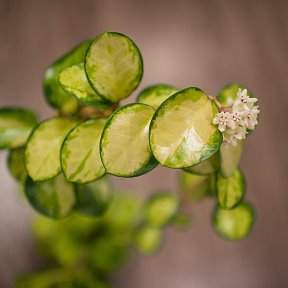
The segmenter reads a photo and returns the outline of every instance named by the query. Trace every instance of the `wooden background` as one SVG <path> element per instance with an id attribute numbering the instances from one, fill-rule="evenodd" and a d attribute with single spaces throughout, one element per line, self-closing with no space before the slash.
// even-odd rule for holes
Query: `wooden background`
<path id="1" fill-rule="evenodd" d="M 0 105 L 32 106 L 44 118 L 52 115 L 52 110 L 46 106 L 41 90 L 41 81 L 44 69 L 50 62 L 83 39 L 94 36 L 104 31 L 118 31 L 128 35 L 138 44 L 143 54 L 145 69 L 144 79 L 140 88 L 155 82 L 167 82 L 180 87 L 197 86 L 213 96 L 227 82 L 238 81 L 248 86 L 259 99 L 261 110 L 260 124 L 253 135 L 248 139 L 242 164 L 248 180 L 248 198 L 257 208 L 257 223 L 251 236 L 239 243 L 224 242 L 215 235 L 210 226 L 210 214 L 213 204 L 209 201 L 199 204 L 194 210 L 194 224 L 186 231 L 170 230 L 163 249 L 156 257 L 134 257 L 133 262 L 114 278 L 115 287 L 136 288 L 158 287 L 176 288 L 257 288 L 288 287 L 288 231 L 288 172 L 287 133 L 288 91 L 287 67 L 288 61 L 288 1 L 252 0 L 248 1 L 218 0 L 197 1 L 165 0 L 151 1 L 121 0 L 83 1 L 65 0 L 0 0 Z M 17 189 L 5 167 L 5 153 L 1 151 L 0 179 L 0 288 L 10 287 L 18 273 L 33 269 L 39 265 L 39 260 L 33 249 L 33 241 L 29 228 L 29 221 L 34 214 L 29 206 L 17 196 Z M 140 195 L 146 195 L 155 187 L 175 187 L 176 175 L 174 171 L 159 168 L 136 180 L 119 180 L 122 184 L 138 189 Z"/>

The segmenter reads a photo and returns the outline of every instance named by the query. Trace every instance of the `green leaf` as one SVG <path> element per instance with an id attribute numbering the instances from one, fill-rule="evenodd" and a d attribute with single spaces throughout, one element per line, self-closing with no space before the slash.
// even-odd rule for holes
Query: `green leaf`
<path id="1" fill-rule="evenodd" d="M 152 106 L 157 109 L 167 98 L 178 91 L 180 90 L 170 85 L 164 84 L 155 84 L 150 86 L 149 86 L 142 90 L 139 94 L 137 98 L 137 102 L 143 103 Z"/>
<path id="2" fill-rule="evenodd" d="M 116 191 L 113 197 L 112 202 L 107 211 L 102 217 L 105 224 L 116 234 L 123 232 L 129 237 L 132 230 L 137 222 L 140 208 L 140 202 L 138 198 L 134 197 L 130 194 L 119 191 Z"/>
<path id="3" fill-rule="evenodd" d="M 66 179 L 71 182 L 82 183 L 92 182 L 101 177 L 105 174 L 105 169 L 102 163 L 100 156 L 99 146 L 101 134 L 106 120 L 102 119 L 90 119 L 92 120 L 87 120 L 81 123 L 72 129 L 66 137 L 62 145 L 60 154 L 61 166 Z"/>
<path id="4" fill-rule="evenodd" d="M 154 194 L 149 198 L 145 204 L 144 209 L 144 215 L 147 225 L 155 227 L 163 227 L 172 221 L 177 214 L 179 209 L 179 202 L 178 198 L 174 195 L 170 193 L 164 192 L 159 192 Z"/>
<path id="5" fill-rule="evenodd" d="M 97 271 L 104 272 L 111 272 L 116 270 L 120 268 L 126 262 L 128 254 L 127 252 L 127 248 L 117 243 L 112 239 L 105 239 L 101 238 L 96 240 L 92 247 L 90 254 L 90 259 L 92 267 Z"/>
<path id="6" fill-rule="evenodd" d="M 243 239 L 251 232 L 253 225 L 255 221 L 254 211 L 251 205 L 247 203 L 242 203 L 235 208 L 231 210 L 226 210 L 219 208 L 221 207 L 216 207 L 213 216 L 213 226 L 216 232 L 223 238 L 229 240 L 239 240 Z"/>
<path id="7" fill-rule="evenodd" d="M 218 171 L 220 166 L 218 153 L 217 153 L 213 155 L 206 160 L 198 164 L 191 167 L 185 168 L 183 169 L 187 172 L 200 175 L 209 175 L 214 173 Z"/>
<path id="8" fill-rule="evenodd" d="M 21 148 L 14 149 L 9 151 L 9 153 L 7 161 L 8 167 L 10 172 L 15 179 L 20 182 L 23 183 L 27 176 L 27 173 L 25 168 L 24 159 L 24 155 L 25 147 L 19 147 Z"/>
<path id="9" fill-rule="evenodd" d="M 155 160 L 149 146 L 149 140 L 148 129 L 150 121 L 155 111 L 154 108 L 145 104 L 137 103 L 129 104 L 120 108 L 111 115 L 104 128 L 100 142 L 100 152 L 102 161 L 107 173 L 117 176 L 124 177 L 132 177 L 144 174 L 156 167 L 158 163 Z"/>
<path id="10" fill-rule="evenodd" d="M 91 42 L 90 39 L 80 43 L 80 44 L 60 58 L 50 65 L 45 72 L 44 76 L 43 83 L 44 92 L 46 99 L 51 106 L 59 110 L 64 114 L 73 114 L 77 111 L 78 107 L 78 101 L 65 92 L 61 87 L 58 82 L 58 76 L 59 72 L 65 68 L 74 64 L 80 63 L 84 61 L 85 54 L 87 49 Z"/>
<path id="11" fill-rule="evenodd" d="M 78 184 L 76 187 L 76 195 L 77 203 L 75 209 L 78 212 L 85 215 L 94 217 L 97 216 L 101 216 L 108 208 L 112 200 L 112 187 L 106 177 L 104 177 L 96 181 L 88 184 Z"/>
<path id="12" fill-rule="evenodd" d="M 31 131 L 37 123 L 37 119 L 34 113 L 25 109 L 19 108 L 14 108 L 6 107 L 0 109 L 0 149 L 11 149 L 19 147 L 24 146 Z"/>
<path id="13" fill-rule="evenodd" d="M 231 209 L 238 205 L 243 199 L 246 191 L 246 187 L 245 178 L 242 172 L 238 169 L 233 172 L 233 173 L 229 178 L 223 177 L 220 172 L 219 174 L 218 172 L 216 183 L 218 204 L 220 208 L 225 209 Z"/>
<path id="14" fill-rule="evenodd" d="M 72 96 L 76 97 L 79 101 L 87 105 L 94 107 L 107 107 L 112 106 L 106 100 L 101 97 L 93 90 L 88 81 L 85 73 L 84 66 L 84 62 L 79 64 L 75 64 L 66 68 L 60 72 L 59 77 L 59 82 L 61 86 L 66 92 Z"/>
<path id="15" fill-rule="evenodd" d="M 158 228 L 154 227 L 146 226 L 142 226 L 138 228 L 138 229 L 135 233 L 134 240 L 133 244 L 137 251 L 142 254 L 147 255 L 151 255 L 155 253 L 161 248 L 163 241 L 163 231 Z"/>
<path id="16" fill-rule="evenodd" d="M 240 162 L 244 143 L 244 140 L 239 140 L 236 145 L 234 145 L 230 143 L 224 143 L 221 145 L 220 152 L 220 163 L 222 175 L 229 178 L 238 167 Z"/>
<path id="17" fill-rule="evenodd" d="M 27 142 L 27 145 L 25 153 L 25 162 L 27 171 L 30 177 L 35 181 L 40 181 L 49 179 L 57 175 L 61 172 L 60 161 L 60 150 L 62 143 L 64 139 L 67 134 L 72 128 L 76 124 L 75 120 L 66 118 L 54 118 L 41 122 L 34 130 L 31 134 Z"/>
<path id="18" fill-rule="evenodd" d="M 100 95 L 112 102 L 116 103 L 130 95 L 137 87 L 142 79 L 143 69 L 143 62 L 142 57 L 138 48 L 132 40 L 126 36 L 122 34 L 114 32 L 105 32 L 97 37 L 88 48 L 84 63 L 87 76 L 91 84 L 97 92 Z"/>
<path id="19" fill-rule="evenodd" d="M 44 181 L 35 182 L 28 176 L 25 182 L 25 192 L 28 200 L 32 207 L 37 211 L 42 214 L 51 218 L 59 219 L 68 216 L 72 212 L 75 202 L 74 185 L 66 181 L 63 175 L 61 174 L 56 177 L 52 179 Z"/>
<path id="20" fill-rule="evenodd" d="M 174 94 L 161 104 L 152 118 L 150 126 L 150 145 L 155 157 L 161 165 L 173 168 L 186 168 L 197 164 L 205 160 L 219 150 L 222 140 L 222 136 L 216 126 L 212 123 L 213 119 L 218 112 L 217 108 L 213 101 L 198 88 L 191 87 L 180 91 Z"/>
<path id="21" fill-rule="evenodd" d="M 213 176 L 205 176 L 188 173 L 183 171 L 180 175 L 180 183 L 181 187 L 185 193 L 189 195 L 192 199 L 195 202 L 200 200 L 207 196 L 210 196 L 215 194 L 215 188 L 213 184 L 215 180 Z"/>
<path id="22" fill-rule="evenodd" d="M 242 90 L 246 88 L 244 85 L 237 83 L 230 83 L 221 89 L 218 94 L 217 97 L 218 102 L 225 107 L 225 106 L 229 106 L 233 104 L 233 103 L 237 98 L 237 93 L 240 87 L 241 91 Z M 246 91 L 249 93 L 247 93 L 249 97 L 253 97 L 252 93 L 248 90 Z"/>
<path id="23" fill-rule="evenodd" d="M 83 258 L 90 249 L 89 244 L 101 235 L 97 234 L 100 227 L 99 220 L 81 216 L 74 212 L 72 215 L 60 221 L 44 217 L 37 217 L 33 226 L 36 237 L 38 250 L 44 257 L 58 266 L 70 268 L 74 268 L 79 262 L 83 263 Z"/>
<path id="24" fill-rule="evenodd" d="M 54 227 L 48 224 L 48 229 L 52 229 L 52 232 L 49 231 L 50 235 L 45 236 L 51 238 L 45 239 L 47 244 L 38 248 L 51 262 L 53 261 L 58 266 L 70 268 L 72 270 L 83 258 L 83 244 L 73 235 L 73 231 L 69 231 L 64 225 L 59 225 L 59 227 Z M 46 218 L 45 220 L 53 221 L 53 223 L 61 223 L 64 219 L 61 219 L 61 222 L 54 219 L 50 219 Z M 72 219 L 69 213 L 68 221 Z"/>

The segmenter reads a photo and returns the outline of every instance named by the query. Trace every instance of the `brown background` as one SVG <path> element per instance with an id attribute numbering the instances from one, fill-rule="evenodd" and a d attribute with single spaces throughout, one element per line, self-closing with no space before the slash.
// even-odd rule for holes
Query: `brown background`
<path id="1" fill-rule="evenodd" d="M 217 237 L 211 229 L 209 219 L 213 203 L 206 201 L 194 208 L 194 224 L 186 231 L 170 230 L 163 250 L 156 256 L 147 258 L 135 257 L 131 264 L 115 277 L 115 287 L 152 288 L 160 287 L 171 288 L 231 288 L 253 288 L 288 287 L 288 231 L 288 176 L 287 129 L 288 95 L 287 74 L 288 32 L 287 1 L 234 1 L 230 0 L 192 1 L 162 1 L 110 0 L 94 1 L 84 0 L 80 1 L 0 0 L 0 105 L 11 105 L 32 106 L 43 118 L 53 115 L 41 95 L 41 80 L 45 67 L 57 57 L 83 39 L 95 36 L 104 31 L 118 31 L 128 35 L 140 46 L 145 64 L 145 73 L 140 89 L 146 85 L 157 82 L 167 82 L 180 87 L 196 86 L 213 95 L 227 82 L 238 81 L 248 86 L 259 99 L 261 110 L 260 124 L 255 133 L 248 139 L 242 164 L 248 180 L 248 198 L 257 208 L 257 223 L 251 236 L 239 243 L 226 242 Z M 39 261 L 33 249 L 33 240 L 29 230 L 29 220 L 34 214 L 29 206 L 16 195 L 17 188 L 8 174 L 4 162 L 6 155 L 1 151 L 0 179 L 0 287 L 10 287 L 17 274 L 37 267 Z M 176 174 L 172 170 L 156 168 L 153 172 L 138 179 L 119 182 L 147 193 L 154 187 L 176 187 Z"/>

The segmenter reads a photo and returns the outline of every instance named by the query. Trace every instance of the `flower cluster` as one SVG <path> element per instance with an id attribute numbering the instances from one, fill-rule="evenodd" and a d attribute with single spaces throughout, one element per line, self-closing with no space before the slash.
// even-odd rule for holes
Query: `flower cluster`
<path id="1" fill-rule="evenodd" d="M 254 130 L 255 126 L 258 124 L 257 117 L 260 112 L 257 105 L 255 105 L 258 99 L 254 98 L 250 98 L 247 94 L 247 89 L 241 90 L 240 88 L 237 93 L 237 98 L 234 102 L 231 108 L 232 112 L 228 112 L 222 111 L 216 115 L 212 123 L 218 125 L 218 129 L 223 133 L 223 141 L 227 143 L 231 143 L 236 146 L 238 140 L 246 139 L 247 130 Z"/>

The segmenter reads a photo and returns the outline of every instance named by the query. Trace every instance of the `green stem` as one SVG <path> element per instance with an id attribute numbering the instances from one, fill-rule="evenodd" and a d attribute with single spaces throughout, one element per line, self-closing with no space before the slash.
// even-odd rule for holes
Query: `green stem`
<path id="1" fill-rule="evenodd" d="M 102 118 L 106 118 L 108 117 L 115 111 L 119 108 L 119 103 L 115 103 L 114 105 L 110 107 L 105 109 L 98 108 L 94 108 L 89 106 L 84 105 L 80 107 L 79 116 L 82 120 L 88 119 L 93 116 L 98 116 Z"/>

